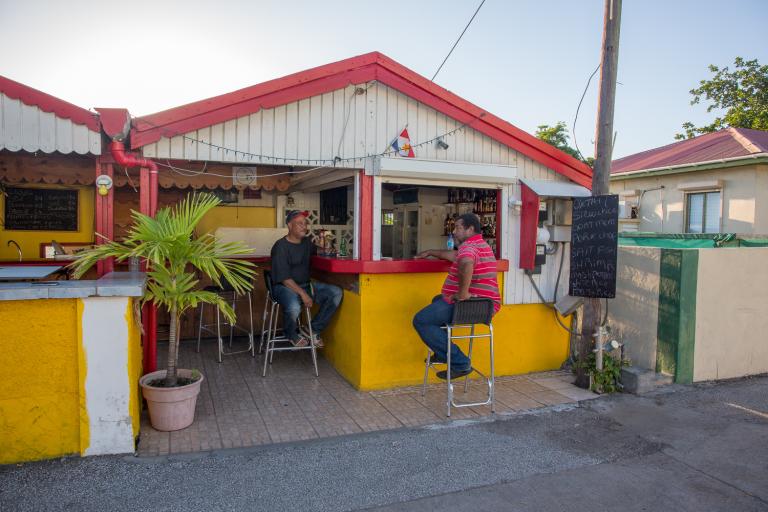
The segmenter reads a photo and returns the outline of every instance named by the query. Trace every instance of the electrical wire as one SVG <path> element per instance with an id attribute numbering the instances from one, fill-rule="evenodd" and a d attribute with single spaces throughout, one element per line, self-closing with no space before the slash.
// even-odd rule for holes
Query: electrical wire
<path id="1" fill-rule="evenodd" d="M 447 55 L 434 74 L 430 80 L 433 81 L 444 65 L 456 47 L 466 31 L 474 19 L 485 2 L 485 0 L 482 0 L 475 12 L 465 27 Z"/>
<path id="2" fill-rule="evenodd" d="M 576 150 L 580 156 L 582 160 L 586 160 L 585 159 L 578 146 L 576 134 L 576 125 L 579 114 L 580 108 L 588 89 L 592 79 L 601 66 L 601 64 L 599 64 L 592 73 L 589 78 L 583 92 L 577 107 L 572 127 L 572 131 L 574 143 Z"/>

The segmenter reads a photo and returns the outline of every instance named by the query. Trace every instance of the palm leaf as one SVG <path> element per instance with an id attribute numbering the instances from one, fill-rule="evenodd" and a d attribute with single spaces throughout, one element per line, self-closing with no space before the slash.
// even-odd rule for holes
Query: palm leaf
<path id="1" fill-rule="evenodd" d="M 106 258 L 115 258 L 118 262 L 130 258 L 141 258 L 147 262 L 147 283 L 142 302 L 151 302 L 171 313 L 173 328 L 170 336 L 167 379 L 175 379 L 176 351 L 175 326 L 183 313 L 203 303 L 217 305 L 229 322 L 235 322 L 235 313 L 231 305 L 216 293 L 199 289 L 198 273 L 205 275 L 220 287 L 226 280 L 238 294 L 250 293 L 256 265 L 235 257 L 251 252 L 242 242 L 221 243 L 208 233 L 194 239 L 195 228 L 207 213 L 221 203 L 219 199 L 209 194 L 191 194 L 174 206 L 160 209 L 153 218 L 136 211 L 132 212 L 133 224 L 122 242 L 110 241 L 80 254 L 77 260 L 70 265 L 76 278 L 82 277 L 96 262 Z"/>

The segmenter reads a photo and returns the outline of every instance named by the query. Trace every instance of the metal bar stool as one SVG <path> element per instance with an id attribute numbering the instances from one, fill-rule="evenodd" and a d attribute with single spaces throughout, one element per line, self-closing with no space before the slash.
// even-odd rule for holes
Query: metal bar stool
<path id="1" fill-rule="evenodd" d="M 247 352 L 251 352 L 252 357 L 255 357 L 255 348 L 253 319 L 252 300 L 251 291 L 239 296 L 228 282 L 223 281 L 221 287 L 213 285 L 205 288 L 206 291 L 214 292 L 221 296 L 230 303 L 234 310 L 238 302 L 247 298 L 250 326 L 250 330 L 237 325 L 237 319 L 233 324 L 226 320 L 222 322 L 220 308 L 216 306 L 216 324 L 203 324 L 203 320 L 206 304 L 201 302 L 199 309 L 199 323 L 197 345 L 197 352 L 200 353 L 200 343 L 203 331 L 216 336 L 218 344 L 218 362 L 221 363 L 223 355 L 232 355 Z M 245 333 L 248 337 L 249 343 L 246 349 L 235 351 L 226 351 L 224 348 L 223 339 L 221 335 L 221 328 L 222 324 L 228 326 L 229 330 L 229 346 L 231 350 L 233 337 L 235 330 Z"/>
<path id="2" fill-rule="evenodd" d="M 301 332 L 308 334 L 309 338 L 309 345 L 302 347 L 294 346 L 291 341 L 278 326 L 281 307 L 274 295 L 271 272 L 264 270 L 264 280 L 267 291 L 263 320 L 267 323 L 262 325 L 262 338 L 260 346 L 260 354 L 264 345 L 264 361 L 262 377 L 266 377 L 267 365 L 272 363 L 274 352 L 286 351 L 311 350 L 315 376 L 319 376 L 314 334 L 311 325 L 311 309 L 304 306 L 303 310 L 306 317 L 306 326 L 298 326 Z M 299 324 L 301 324 L 301 315 L 299 315 Z"/>
<path id="3" fill-rule="evenodd" d="M 485 298 L 469 298 L 471 299 L 455 302 L 451 323 L 441 327 L 447 331 L 447 367 L 446 371 L 447 391 L 447 417 L 451 416 L 451 407 L 467 407 L 487 405 L 491 404 L 491 412 L 495 412 L 495 399 L 493 327 L 491 321 L 494 314 L 494 304 L 492 300 Z M 461 339 L 469 339 L 469 346 L 468 355 L 471 361 L 474 339 L 489 339 L 490 367 L 490 373 L 488 377 L 473 366 L 470 370 L 477 373 L 486 380 L 488 387 L 487 399 L 481 402 L 463 403 L 457 403 L 454 399 L 454 389 L 451 379 L 451 346 L 452 342 Z M 431 362 L 432 352 L 428 350 L 425 367 L 422 396 L 425 396 L 429 369 L 434 367 L 435 363 Z M 475 327 L 480 324 L 488 326 L 488 333 L 482 334 L 475 334 Z M 454 335 L 454 329 L 470 329 L 470 335 Z M 464 393 L 468 390 L 469 374 L 464 377 Z"/>

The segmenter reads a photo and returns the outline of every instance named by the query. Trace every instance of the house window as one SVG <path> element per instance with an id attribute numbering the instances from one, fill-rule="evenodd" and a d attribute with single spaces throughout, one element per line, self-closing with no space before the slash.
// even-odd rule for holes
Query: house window
<path id="1" fill-rule="evenodd" d="M 708 191 L 710 192 L 690 193 L 686 195 L 686 232 L 691 233 L 718 233 L 720 229 L 721 194 L 720 191 Z"/>

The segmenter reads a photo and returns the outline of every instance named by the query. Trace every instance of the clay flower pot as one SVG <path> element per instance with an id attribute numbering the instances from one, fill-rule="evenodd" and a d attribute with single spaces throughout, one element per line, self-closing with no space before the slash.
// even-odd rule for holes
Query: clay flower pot
<path id="1" fill-rule="evenodd" d="M 178 376 L 182 378 L 192 378 L 193 374 L 200 377 L 194 382 L 180 387 L 159 387 L 151 386 L 146 383 L 165 378 L 166 370 L 161 370 L 144 375 L 139 381 L 145 399 L 148 405 L 150 421 L 153 428 L 160 431 L 172 431 L 184 429 L 193 423 L 196 403 L 203 377 L 200 373 L 185 369 L 178 369 Z"/>

